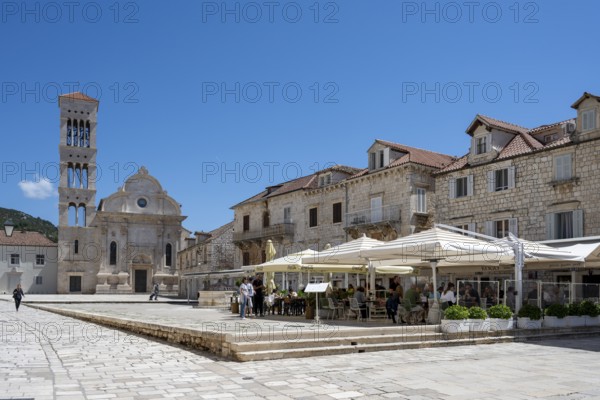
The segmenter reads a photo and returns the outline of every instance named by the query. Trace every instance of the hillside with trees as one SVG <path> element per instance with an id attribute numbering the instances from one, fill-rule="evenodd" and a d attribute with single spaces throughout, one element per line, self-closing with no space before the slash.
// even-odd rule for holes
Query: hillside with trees
<path id="1" fill-rule="evenodd" d="M 35 231 L 44 234 L 46 237 L 54 242 L 58 242 L 58 231 L 56 226 L 50 222 L 42 219 L 38 217 L 34 217 L 26 213 L 17 210 L 2 208 L 0 206 L 0 229 L 3 229 L 4 221 L 11 219 L 15 226 L 14 230 Z"/>

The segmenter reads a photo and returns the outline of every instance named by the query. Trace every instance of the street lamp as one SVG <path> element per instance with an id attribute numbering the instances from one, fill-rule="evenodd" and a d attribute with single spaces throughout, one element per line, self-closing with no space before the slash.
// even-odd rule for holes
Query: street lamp
<path id="1" fill-rule="evenodd" d="M 9 220 L 5 220 L 4 225 L 4 230 L 7 237 L 11 237 L 14 229 L 14 224 L 11 219 L 7 219 Z"/>

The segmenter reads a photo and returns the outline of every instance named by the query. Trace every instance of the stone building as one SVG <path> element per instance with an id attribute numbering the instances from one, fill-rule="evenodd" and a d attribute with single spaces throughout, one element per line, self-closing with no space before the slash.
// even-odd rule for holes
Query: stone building
<path id="1" fill-rule="evenodd" d="M 255 196 L 232 207 L 235 212 L 234 241 L 241 255 L 239 265 L 258 264 L 264 260 L 264 246 L 266 239 L 273 239 L 279 255 L 309 247 L 319 250 L 328 242 L 333 245 L 356 238 L 363 234 L 382 240 L 391 240 L 429 227 L 434 223 L 442 223 L 495 237 L 502 237 L 511 232 L 524 239 L 536 241 L 600 236 L 600 176 L 596 173 L 600 151 L 600 97 L 585 92 L 572 106 L 577 114 L 571 118 L 532 128 L 527 128 L 478 114 L 466 129 L 471 141 L 470 150 L 462 157 L 456 158 L 377 139 L 368 150 L 368 168 L 360 170 L 340 166 L 268 188 Z M 570 271 L 566 268 L 530 272 L 528 277 L 551 280 L 572 279 L 585 283 L 600 283 L 600 278 L 588 270 Z M 478 280 L 500 280 L 512 278 L 513 270 L 496 269 L 476 272 Z M 449 279 L 458 279 L 460 275 L 450 274 Z"/>
<path id="2" fill-rule="evenodd" d="M 596 171 L 600 158 L 600 98 L 585 92 L 571 107 L 577 111 L 573 118 L 530 129 L 481 115 L 477 115 L 465 132 L 471 136 L 471 147 L 468 153 L 436 174 L 436 213 L 438 222 L 497 237 L 504 237 L 509 232 L 528 240 L 541 241 L 551 239 L 565 239 L 600 235 L 600 177 Z M 556 281 L 557 275 L 570 275 L 564 271 L 540 271 L 529 275 Z M 576 272 L 578 282 L 600 283 L 598 277 L 589 275 L 588 270 Z M 501 279 L 511 277 L 512 271 L 508 270 L 484 275 L 484 279 Z"/>
<path id="3" fill-rule="evenodd" d="M 12 293 L 17 284 L 21 283 L 23 289 L 26 294 L 56 293 L 58 249 L 57 244 L 51 241 L 42 234 L 37 232 L 13 231 L 7 234 L 4 229 L 0 229 L 0 293 Z"/>
<path id="4" fill-rule="evenodd" d="M 310 248 L 321 251 L 327 244 L 334 246 L 356 238 L 364 234 L 380 240 L 389 240 L 429 227 L 433 220 L 434 210 L 432 194 L 436 188 L 433 173 L 455 161 L 453 157 L 377 139 L 367 151 L 368 168 L 362 169 L 338 165 L 297 179 L 267 188 L 262 192 L 232 207 L 235 214 L 233 240 L 240 254 L 239 261 L 236 266 L 258 264 L 265 261 L 265 241 L 271 239 L 276 247 L 277 257 Z M 287 283 L 295 288 L 298 283 L 295 277 L 286 279 Z M 334 276 L 332 282 L 340 281 L 342 277 Z"/>
<path id="5" fill-rule="evenodd" d="M 213 290 L 234 286 L 233 277 L 222 276 L 219 272 L 232 270 L 234 266 L 234 247 L 232 243 L 233 229 L 233 221 L 209 232 L 194 232 L 194 237 L 186 237 L 186 245 L 178 254 L 179 273 L 182 278 L 180 293 L 185 297 L 194 297 L 198 290 Z"/>
<path id="6" fill-rule="evenodd" d="M 59 96 L 60 120 L 60 143 L 59 147 L 61 176 L 59 186 L 59 253 L 57 287 L 58 293 L 122 293 L 145 292 L 151 290 L 153 282 L 159 283 L 163 294 L 178 294 L 177 253 L 183 240 L 184 232 L 181 224 L 185 217 L 181 215 L 180 205 L 164 191 L 159 182 L 142 166 L 135 175 L 130 177 L 118 191 L 100 202 L 96 210 L 95 202 L 97 173 L 96 158 L 96 134 L 98 101 L 80 93 Z"/>

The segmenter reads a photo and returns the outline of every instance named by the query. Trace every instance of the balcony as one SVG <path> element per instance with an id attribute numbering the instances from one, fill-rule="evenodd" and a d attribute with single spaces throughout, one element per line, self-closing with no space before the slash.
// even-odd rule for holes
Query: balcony
<path id="1" fill-rule="evenodd" d="M 237 242 L 278 238 L 282 238 L 288 236 L 292 237 L 294 235 L 295 223 L 283 223 L 281 224 L 277 224 L 262 228 L 257 230 L 253 230 L 241 232 L 233 232 L 233 242 Z"/>
<path id="2" fill-rule="evenodd" d="M 390 205 L 377 208 L 363 210 L 346 214 L 346 227 L 350 227 L 369 224 L 375 224 L 389 222 L 398 222 L 401 220 L 400 209 L 400 205 Z"/>
<path id="3" fill-rule="evenodd" d="M 349 233 L 354 239 L 364 233 L 374 238 L 378 238 L 381 240 L 389 240 L 398 236 L 400 232 L 401 212 L 400 205 L 390 205 L 382 207 L 362 210 L 346 214 L 345 223 L 345 231 Z"/>

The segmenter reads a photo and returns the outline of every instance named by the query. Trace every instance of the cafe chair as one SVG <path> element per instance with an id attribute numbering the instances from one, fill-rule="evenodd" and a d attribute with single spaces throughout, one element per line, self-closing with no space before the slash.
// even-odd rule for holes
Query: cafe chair
<path id="1" fill-rule="evenodd" d="M 344 308 L 343 304 L 336 304 L 332 298 L 328 296 L 327 301 L 328 299 L 328 305 L 329 311 L 328 318 L 330 314 L 334 317 L 337 315 L 338 317 L 340 316 L 339 312 L 341 311 L 343 315 Z"/>
<path id="2" fill-rule="evenodd" d="M 350 304 L 349 311 L 347 314 L 347 320 L 351 312 L 356 315 L 357 321 L 361 321 L 362 320 L 362 316 L 361 309 L 358 302 L 356 298 L 352 297 L 350 299 Z"/>

